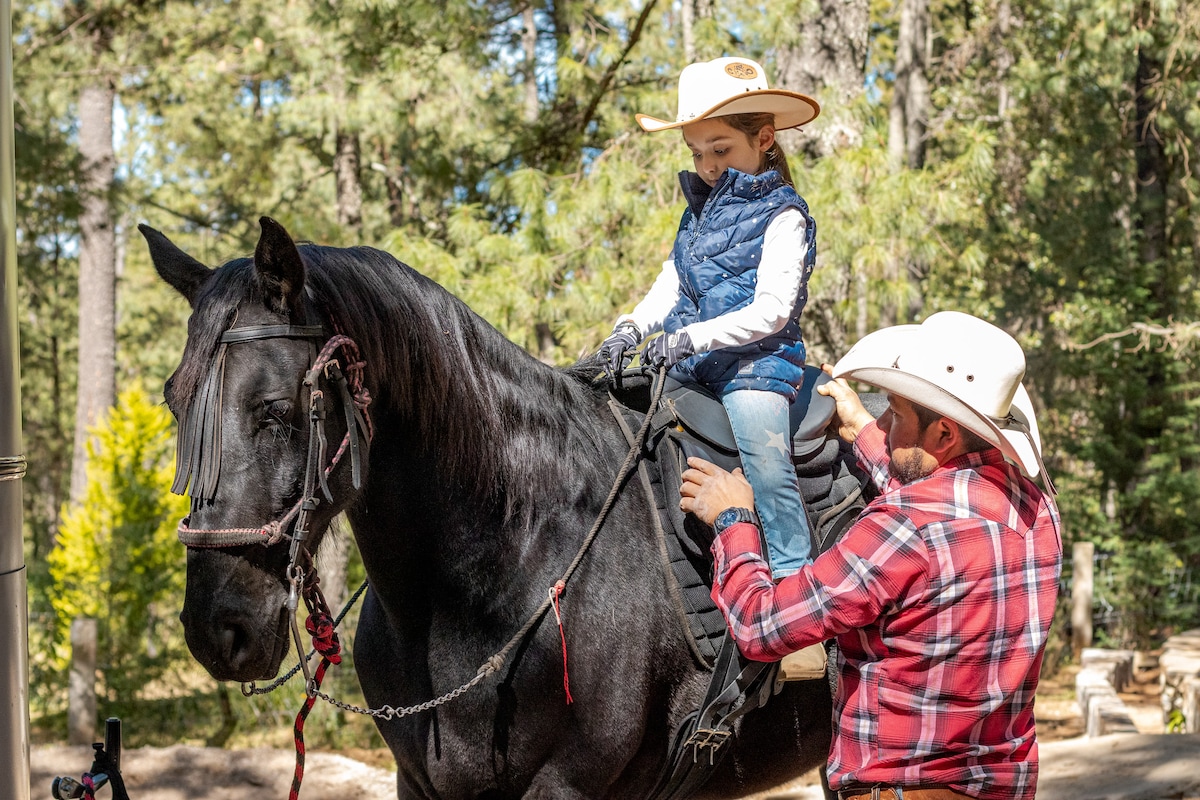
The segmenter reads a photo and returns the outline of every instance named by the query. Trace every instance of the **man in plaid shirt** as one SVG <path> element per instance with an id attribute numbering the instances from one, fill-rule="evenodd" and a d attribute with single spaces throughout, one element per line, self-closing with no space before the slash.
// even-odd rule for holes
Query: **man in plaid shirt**
<path id="1" fill-rule="evenodd" d="M 681 506 L 717 528 L 713 596 L 745 658 L 775 662 L 790 652 L 836 636 L 839 647 L 839 680 L 834 704 L 835 724 L 828 766 L 829 784 L 843 798 L 1034 798 L 1038 761 L 1033 705 L 1048 630 L 1054 613 L 1061 562 L 1060 522 L 1050 493 L 1044 494 L 1028 477 L 1043 472 L 1035 418 L 1023 387 L 1024 356 L 1014 339 L 990 324 L 958 312 L 942 312 L 917 325 L 890 327 L 864 338 L 833 369 L 824 393 L 836 399 L 836 423 L 882 491 L 836 544 L 796 574 L 773 584 L 756 525 L 746 522 L 754 497 L 746 480 L 699 459 L 689 459 Z M 844 379 L 849 378 L 885 389 L 890 407 L 876 422 Z"/>

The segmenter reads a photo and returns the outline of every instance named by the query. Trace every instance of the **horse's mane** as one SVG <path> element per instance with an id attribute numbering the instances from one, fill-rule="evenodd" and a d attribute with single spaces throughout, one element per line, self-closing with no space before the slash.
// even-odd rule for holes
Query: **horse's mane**
<path id="1" fill-rule="evenodd" d="M 368 247 L 338 248 L 306 244 L 299 245 L 314 306 L 360 346 L 374 400 L 372 410 L 396 409 L 407 427 L 425 433 L 420 442 L 460 488 L 475 492 L 480 500 L 504 495 L 506 516 L 530 514 L 532 498 L 558 479 L 564 458 L 585 471 L 607 463 L 595 413 L 598 388 L 590 386 L 597 369 L 590 359 L 566 369 L 555 369 L 539 361 L 508 340 L 447 290 L 385 252 Z M 205 313 L 190 318 L 188 348 L 171 384 L 176 406 L 184 409 L 205 374 L 221 334 L 234 323 L 238 303 L 262 298 L 250 259 L 236 259 L 219 268 L 197 296 L 195 307 Z"/>

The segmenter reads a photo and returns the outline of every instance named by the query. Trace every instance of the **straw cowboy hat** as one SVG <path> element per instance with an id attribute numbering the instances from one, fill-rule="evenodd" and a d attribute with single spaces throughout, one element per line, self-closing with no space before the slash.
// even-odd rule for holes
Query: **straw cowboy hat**
<path id="1" fill-rule="evenodd" d="M 804 95 L 784 90 L 770 89 L 762 66 L 749 58 L 727 57 L 689 65 L 680 73 L 678 91 L 678 114 L 674 123 L 639 113 L 636 117 L 643 130 L 653 132 L 675 128 L 709 117 L 748 113 L 771 113 L 775 115 L 775 129 L 782 130 L 800 126 L 816 118 L 820 112 L 818 102 Z"/>
<path id="2" fill-rule="evenodd" d="M 859 381 L 894 393 L 956 422 L 995 446 L 1032 478 L 1042 474 L 1048 489 L 1054 491 L 1042 464 L 1040 436 L 1030 398 L 1021 382 L 1027 365 L 1021 346 L 1005 331 L 971 315 L 950 311 L 935 313 L 919 325 L 902 325 L 882 329 L 863 338 L 834 366 L 834 376 Z"/>

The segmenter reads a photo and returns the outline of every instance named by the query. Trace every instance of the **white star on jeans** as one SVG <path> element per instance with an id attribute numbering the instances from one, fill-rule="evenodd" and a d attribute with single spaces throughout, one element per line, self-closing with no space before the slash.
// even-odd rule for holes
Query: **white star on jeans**
<path id="1" fill-rule="evenodd" d="M 769 430 L 768 435 L 767 447 L 777 447 L 783 455 L 790 455 L 790 449 L 783 433 L 779 432 L 770 432 Z"/>

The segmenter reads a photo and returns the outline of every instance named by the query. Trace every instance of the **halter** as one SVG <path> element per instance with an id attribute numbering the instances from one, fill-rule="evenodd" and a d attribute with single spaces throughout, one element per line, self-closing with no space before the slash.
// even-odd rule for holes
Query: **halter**
<path id="1" fill-rule="evenodd" d="M 350 454 L 354 489 L 362 488 L 362 458 L 359 429 L 369 445 L 373 432 L 368 412 L 370 396 L 362 380 L 363 365 L 356 342 L 339 332 L 328 339 L 313 360 L 302 382 L 309 392 L 309 440 L 302 497 L 281 517 L 254 528 L 199 529 L 189 526 L 190 515 L 179 522 L 178 538 L 186 547 L 217 548 L 256 544 L 272 546 L 286 536 L 291 539 L 289 574 L 297 568 L 299 554 L 308 535 L 311 515 L 319 504 L 317 485 L 328 502 L 333 500 L 327 479 L 348 448 Z M 251 341 L 281 338 L 319 340 L 326 335 L 322 326 L 260 325 L 228 329 L 221 337 L 217 356 L 183 421 L 177 445 L 176 474 L 171 491 L 192 496 L 193 512 L 200 503 L 214 496 L 220 472 L 222 390 L 226 352 L 230 345 Z M 327 466 L 322 467 L 327 451 L 323 379 L 338 390 L 345 416 L 346 433 Z M 345 356 L 349 381 L 333 354 L 340 348 Z"/>

